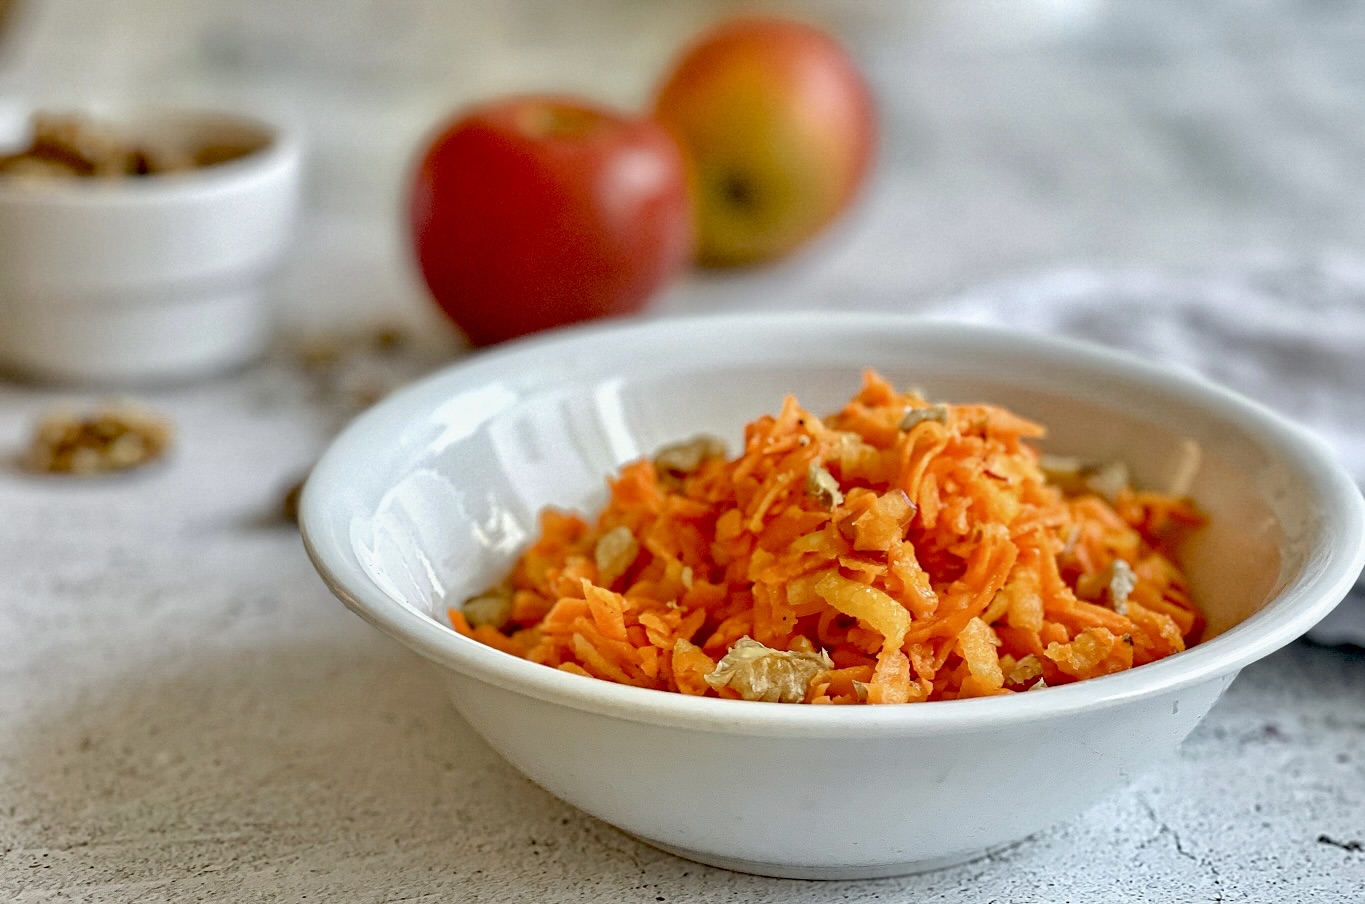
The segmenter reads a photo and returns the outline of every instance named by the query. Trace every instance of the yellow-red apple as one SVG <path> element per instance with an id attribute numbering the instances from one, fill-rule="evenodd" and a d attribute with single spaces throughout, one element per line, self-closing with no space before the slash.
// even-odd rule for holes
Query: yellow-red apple
<path id="1" fill-rule="evenodd" d="M 877 119 L 872 96 L 856 65 L 836 40 L 812 25 L 784 19 L 746 18 L 722 22 L 685 50 L 657 94 L 654 115 L 677 137 L 688 159 L 700 262 L 710 265 L 731 265 L 767 260 L 787 253 L 818 233 L 847 207 L 867 175 L 876 145 Z"/>

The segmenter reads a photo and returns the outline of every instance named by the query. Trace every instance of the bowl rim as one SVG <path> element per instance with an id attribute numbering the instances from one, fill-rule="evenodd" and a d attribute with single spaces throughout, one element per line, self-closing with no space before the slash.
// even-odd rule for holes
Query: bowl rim
<path id="1" fill-rule="evenodd" d="M 994 729 L 1003 725 L 1056 718 L 1142 700 L 1226 677 L 1302 635 L 1344 598 L 1365 565 L 1365 498 L 1323 442 L 1266 407 L 1192 373 L 1151 363 L 1134 355 L 1074 340 L 908 314 L 809 311 L 794 313 L 715 314 L 599 322 L 548 332 L 474 354 L 411 384 L 354 420 L 330 445 L 308 477 L 300 504 L 300 529 L 305 548 L 326 585 L 347 606 L 377 628 L 446 669 L 538 699 L 635 722 L 733 734 L 817 738 L 911 736 Z M 762 335 L 839 330 L 875 335 L 953 336 L 983 343 L 997 342 L 1174 395 L 1238 424 L 1264 442 L 1318 498 L 1327 549 L 1258 613 L 1222 634 L 1174 656 L 1127 671 L 1028 694 L 897 706 L 809 707 L 688 696 L 565 673 L 488 647 L 392 598 L 368 577 L 350 545 L 334 506 L 354 465 L 351 454 L 371 435 L 397 436 L 398 426 L 452 393 L 445 388 L 499 372 L 515 372 L 517 365 L 572 351 L 590 357 L 593 347 L 660 339 L 676 332 Z"/>
<path id="2" fill-rule="evenodd" d="M 196 124 L 226 123 L 260 132 L 265 138 L 261 146 L 233 159 L 180 172 L 141 177 L 110 179 L 77 179 L 31 182 L 0 177 L 0 205 L 25 209 L 41 207 L 73 207 L 79 209 L 168 202 L 198 203 L 218 195 L 236 193 L 263 179 L 270 180 L 300 165 L 303 153 L 303 139 L 297 127 L 235 110 L 181 107 L 138 106 L 120 109 L 95 111 L 98 116 L 123 124 L 178 120 Z"/>

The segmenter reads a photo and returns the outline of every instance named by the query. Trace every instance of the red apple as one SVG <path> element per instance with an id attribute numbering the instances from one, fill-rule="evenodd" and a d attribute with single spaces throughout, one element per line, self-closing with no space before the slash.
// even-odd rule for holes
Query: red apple
<path id="1" fill-rule="evenodd" d="M 624 115 L 578 99 L 559 97 L 518 97 L 475 108 L 444 128 L 428 145 L 418 164 L 410 195 L 410 222 L 418 263 L 432 296 L 477 346 L 572 322 L 637 311 L 654 291 L 684 268 L 691 255 L 691 224 L 684 165 L 678 147 L 665 130 L 649 118 Z"/>
<path id="2" fill-rule="evenodd" d="M 677 136 L 690 161 L 700 261 L 715 266 L 767 260 L 789 252 L 823 229 L 848 206 L 868 173 L 876 141 L 877 120 L 871 93 L 852 59 L 832 37 L 811 25 L 785 19 L 753 18 L 727 21 L 701 36 L 681 57 L 657 94 L 655 116 Z"/>

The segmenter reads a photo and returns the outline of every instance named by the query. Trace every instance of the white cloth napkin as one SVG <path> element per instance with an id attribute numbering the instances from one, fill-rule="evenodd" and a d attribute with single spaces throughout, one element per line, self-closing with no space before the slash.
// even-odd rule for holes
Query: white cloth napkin
<path id="1" fill-rule="evenodd" d="M 1146 358 L 1189 368 L 1258 400 L 1305 425 L 1329 442 L 1360 485 L 1365 485 L 1365 264 L 1347 260 L 1326 260 L 1303 265 L 1265 267 L 1237 274 L 1193 277 L 1142 271 L 1113 272 L 1069 270 L 974 289 L 926 311 L 938 318 L 1007 325 L 1026 330 L 1070 336 L 1136 352 Z M 1353 593 L 1308 636 L 1318 643 L 1365 645 L 1365 584 L 1358 583 Z"/>

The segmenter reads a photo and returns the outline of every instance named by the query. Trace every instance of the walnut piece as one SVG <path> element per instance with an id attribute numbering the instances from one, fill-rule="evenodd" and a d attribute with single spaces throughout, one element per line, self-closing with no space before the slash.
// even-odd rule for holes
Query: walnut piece
<path id="1" fill-rule="evenodd" d="M 712 688 L 728 687 L 738 692 L 744 700 L 786 703 L 803 703 L 811 681 L 819 674 L 834 667 L 833 663 L 825 653 L 797 651 L 790 652 L 773 649 L 745 635 L 735 643 L 705 680 Z"/>
<path id="2" fill-rule="evenodd" d="M 598 573 L 597 584 L 602 587 L 609 587 L 630 568 L 640 553 L 638 542 L 628 527 L 621 525 L 610 529 L 599 538 L 594 551 L 594 558 Z"/>
<path id="3" fill-rule="evenodd" d="M 1115 559 L 1110 566 L 1107 588 L 1111 606 L 1115 612 L 1121 615 L 1126 615 L 1128 611 L 1128 600 L 1137 583 L 1137 577 L 1129 563 L 1122 559 Z"/>
<path id="4" fill-rule="evenodd" d="M 807 493 L 814 497 L 827 509 L 832 509 L 843 503 L 844 498 L 837 480 L 831 473 L 817 462 L 812 462 L 808 469 L 806 487 Z"/>
<path id="5" fill-rule="evenodd" d="M 942 405 L 931 405 L 926 407 L 908 409 L 897 427 L 902 431 L 909 431 L 919 424 L 926 421 L 934 421 L 940 423 L 946 423 L 949 413 L 947 408 Z"/>
<path id="6" fill-rule="evenodd" d="M 727 450 L 723 442 L 714 436 L 706 435 L 698 435 L 692 439 L 665 446 L 658 450 L 654 459 L 655 468 L 662 475 L 679 479 L 697 471 L 707 458 L 727 456 Z"/>
<path id="7" fill-rule="evenodd" d="M 1096 466 L 1085 475 L 1085 486 L 1090 491 L 1113 503 L 1121 492 L 1128 488 L 1130 481 L 1128 468 L 1124 462 L 1114 461 Z"/>
<path id="8" fill-rule="evenodd" d="M 1013 685 L 1021 685 L 1035 678 L 1041 678 L 1043 671 L 1040 660 L 1033 654 L 1027 654 L 1016 662 L 1006 676 L 1006 682 Z"/>
<path id="9" fill-rule="evenodd" d="M 1121 492 L 1130 486 L 1130 478 L 1127 466 L 1121 460 L 1102 463 L 1088 463 L 1074 457 L 1044 454 L 1039 457 L 1039 464 L 1047 480 L 1069 495 L 1092 493 L 1113 503 Z"/>
<path id="10" fill-rule="evenodd" d="M 30 146 L 20 151 L 0 157 L 0 175 L 39 181 L 92 178 L 109 179 L 175 173 L 225 162 L 249 154 L 253 148 L 223 143 L 208 144 L 197 148 L 185 147 L 168 140 L 138 140 L 109 125 L 81 115 L 40 112 L 33 116 Z"/>
<path id="11" fill-rule="evenodd" d="M 159 459 L 167 452 L 173 437 L 173 430 L 168 421 L 149 411 L 129 403 L 110 404 L 84 415 L 67 412 L 54 412 L 43 417 L 38 424 L 22 462 L 23 468 L 34 473 L 88 476 L 132 469 Z"/>
<path id="12" fill-rule="evenodd" d="M 460 610 L 471 627 L 488 626 L 501 630 L 509 622 L 512 611 L 512 595 L 510 589 L 503 587 L 495 587 L 466 600 Z"/>

